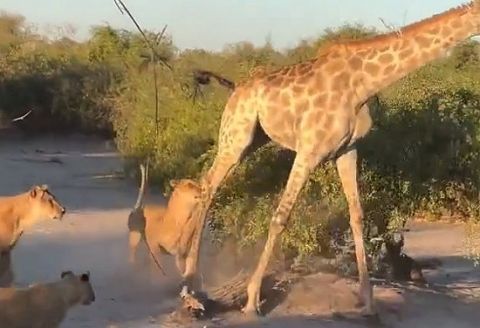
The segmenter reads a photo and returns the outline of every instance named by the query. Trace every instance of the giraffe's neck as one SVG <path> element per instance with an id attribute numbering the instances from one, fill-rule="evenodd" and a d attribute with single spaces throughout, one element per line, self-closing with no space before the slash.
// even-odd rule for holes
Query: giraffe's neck
<path id="1" fill-rule="evenodd" d="M 353 83 L 356 87 L 357 96 L 362 100 L 367 99 L 386 87 L 402 78 L 411 72 L 438 58 L 446 56 L 451 49 L 464 40 L 479 33 L 480 19 L 479 0 L 473 3 L 457 8 L 415 24 L 408 26 L 397 33 L 378 37 L 364 42 L 345 44 L 351 55 L 350 61 L 362 62 L 362 74 L 355 74 Z"/>

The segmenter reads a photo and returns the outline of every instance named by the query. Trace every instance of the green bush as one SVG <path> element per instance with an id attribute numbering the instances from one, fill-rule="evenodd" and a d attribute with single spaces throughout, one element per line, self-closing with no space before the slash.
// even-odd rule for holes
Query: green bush
<path id="1" fill-rule="evenodd" d="M 338 29 L 327 30 L 317 39 L 300 41 L 297 47 L 282 52 L 274 49 L 268 40 L 260 48 L 248 43 L 233 44 L 218 52 L 197 49 L 178 51 L 171 37 L 167 36 L 157 46 L 156 52 L 174 68 L 172 72 L 159 62 L 151 64 L 149 50 L 139 34 L 107 27 L 94 27 L 88 42 L 80 43 L 64 38 L 53 42 L 27 31 L 22 17 L 3 15 L 0 20 L 0 112 L 4 118 L 23 113 L 27 107 L 35 107 L 35 119 L 25 121 L 21 127 L 28 131 L 89 131 L 106 133 L 115 137 L 120 152 L 127 158 L 143 158 L 151 155 L 153 182 L 168 190 L 168 179 L 187 177 L 198 178 L 211 164 L 215 155 L 220 118 L 230 91 L 216 85 L 203 86 L 195 100 L 191 74 L 194 69 L 209 69 L 235 81 L 246 79 L 255 67 L 262 66 L 268 70 L 314 57 L 319 46 L 339 38 L 359 38 L 375 34 L 374 30 L 348 25 Z M 365 234 L 367 239 L 401 228 L 412 216 L 424 216 L 432 219 L 455 216 L 475 221 L 479 216 L 478 199 L 480 176 L 479 154 L 480 128 L 479 104 L 480 98 L 479 44 L 472 41 L 458 47 L 451 58 L 433 63 L 384 90 L 369 103 L 375 124 L 370 134 L 359 142 L 360 190 L 365 213 Z M 214 235 L 220 242 L 227 236 L 238 238 L 241 248 L 250 246 L 266 235 L 270 219 L 286 182 L 294 155 L 273 145 L 267 145 L 248 157 L 221 187 L 212 206 Z M 293 212 L 289 227 L 282 239 L 283 248 L 302 255 L 334 252 L 335 244 L 350 242 L 347 207 L 334 164 L 328 163 L 317 168 L 302 191 Z M 158 76 L 159 111 L 155 110 L 154 68 Z M 125 170 L 137 170 L 134 160 Z M 154 39 L 154 33 L 147 32 L 148 37 Z"/>

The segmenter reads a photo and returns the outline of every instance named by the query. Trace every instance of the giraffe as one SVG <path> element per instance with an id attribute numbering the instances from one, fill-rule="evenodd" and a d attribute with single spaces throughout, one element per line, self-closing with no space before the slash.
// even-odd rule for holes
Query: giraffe
<path id="1" fill-rule="evenodd" d="M 355 41 L 336 41 L 320 48 L 315 58 L 265 74 L 254 75 L 247 81 L 237 86 L 229 98 L 221 118 L 216 156 L 212 165 L 201 179 L 203 194 L 194 218 L 198 225 L 197 234 L 193 237 L 191 250 L 186 259 L 186 284 L 197 283 L 197 271 L 201 234 L 208 209 L 219 186 L 231 173 L 245 155 L 247 148 L 251 146 L 256 131 L 261 130 L 274 142 L 296 153 L 295 157 L 284 191 L 272 217 L 265 246 L 247 286 L 248 299 L 242 311 L 246 313 L 259 313 L 261 283 L 277 240 L 286 227 L 294 204 L 310 173 L 320 164 L 328 160 L 334 160 L 348 205 L 350 225 L 354 240 L 359 279 L 359 295 L 365 315 L 372 315 L 376 313 L 367 266 L 362 230 L 363 213 L 357 182 L 357 157 L 356 142 L 367 135 L 373 124 L 366 101 L 376 93 L 433 60 L 446 56 L 452 48 L 465 39 L 480 34 L 480 0 L 476 0 L 404 27 L 397 31 Z"/>

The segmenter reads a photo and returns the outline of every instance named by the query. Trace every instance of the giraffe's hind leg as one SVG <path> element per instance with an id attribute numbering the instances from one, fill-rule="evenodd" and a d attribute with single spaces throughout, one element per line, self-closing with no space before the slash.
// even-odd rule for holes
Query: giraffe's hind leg
<path id="1" fill-rule="evenodd" d="M 196 223 L 196 228 L 192 240 L 191 246 L 185 262 L 185 282 L 192 287 L 198 287 L 199 281 L 198 272 L 198 265 L 199 251 L 207 212 L 214 196 L 219 186 L 245 155 L 248 149 L 255 149 L 264 143 L 265 138 L 261 139 L 255 145 L 251 145 L 258 128 L 257 114 L 253 111 L 226 111 L 222 119 L 222 123 L 219 134 L 219 142 L 217 154 L 211 167 L 205 176 L 201 179 L 202 189 L 202 200 L 192 218 Z"/>
<path id="2" fill-rule="evenodd" d="M 360 297 L 364 306 L 365 314 L 375 314 L 373 298 L 373 293 L 368 274 L 367 263 L 364 245 L 362 224 L 363 220 L 363 211 L 360 201 L 357 183 L 357 153 L 356 149 L 352 148 L 339 156 L 336 161 L 337 168 L 346 198 L 349 206 L 350 224 L 354 240 L 357 264 L 360 283 Z"/>

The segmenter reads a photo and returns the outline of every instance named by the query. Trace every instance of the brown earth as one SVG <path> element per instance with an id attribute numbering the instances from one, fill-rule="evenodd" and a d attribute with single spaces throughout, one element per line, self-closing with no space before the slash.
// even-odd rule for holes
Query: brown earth
<path id="1" fill-rule="evenodd" d="M 62 327 L 162 327 L 164 318 L 177 306 L 178 280 L 171 258 L 163 257 L 168 274 L 166 278 L 155 272 L 151 273 L 141 267 L 131 268 L 127 261 L 128 246 L 126 221 L 130 208 L 134 204 L 137 190 L 131 181 L 116 178 L 122 167 L 121 159 L 109 143 L 95 138 L 83 137 L 27 139 L 1 136 L 0 145 L 0 166 L 1 178 L 0 195 L 19 193 L 34 184 L 46 183 L 68 210 L 63 222 L 51 221 L 42 222 L 24 234 L 14 252 L 14 267 L 17 285 L 24 286 L 32 283 L 57 279 L 62 270 L 70 269 L 74 271 L 90 270 L 97 301 L 89 306 L 78 307 L 71 311 Z M 437 258 L 443 263 L 440 267 L 425 272 L 425 277 L 432 284 L 425 289 L 408 285 L 383 286 L 377 281 L 374 293 L 379 307 L 381 324 L 369 321 L 358 315 L 355 282 L 329 274 L 317 274 L 309 276 L 293 286 L 282 302 L 264 317 L 253 320 L 235 312 L 220 316 L 216 320 L 198 323 L 199 326 L 252 327 L 433 327 L 477 327 L 480 320 L 479 302 L 480 298 L 480 270 L 464 259 L 465 253 L 462 249 L 464 227 L 460 224 L 418 223 L 409 225 L 412 231 L 406 234 L 406 253 L 417 259 Z M 203 268 L 218 268 L 221 262 L 208 259 L 209 249 L 205 253 Z M 151 200 L 161 201 L 160 192 L 152 192 Z"/>

